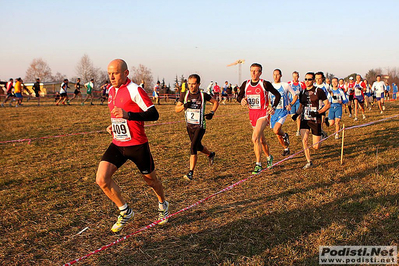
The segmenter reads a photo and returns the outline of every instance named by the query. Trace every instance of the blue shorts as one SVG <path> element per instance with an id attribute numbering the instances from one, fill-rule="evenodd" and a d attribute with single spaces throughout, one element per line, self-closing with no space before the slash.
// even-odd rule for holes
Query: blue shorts
<path id="1" fill-rule="evenodd" d="M 300 105 L 299 101 L 297 101 L 291 108 L 290 113 L 291 115 L 295 114 L 297 110 L 298 110 Z"/>
<path id="2" fill-rule="evenodd" d="M 21 93 L 15 93 L 15 97 L 18 98 L 23 98 Z"/>
<path id="3" fill-rule="evenodd" d="M 285 121 L 288 115 L 288 111 L 285 109 L 276 109 L 274 114 L 271 117 L 270 124 L 270 128 L 274 128 L 275 124 L 277 123 L 284 124 Z"/>
<path id="4" fill-rule="evenodd" d="M 360 96 L 356 96 L 355 95 L 354 100 L 356 100 L 360 103 L 363 103 L 364 102 L 364 98 L 361 94 Z"/>
<path id="5" fill-rule="evenodd" d="M 342 106 L 340 105 L 332 105 L 329 110 L 328 119 L 329 120 L 334 120 L 336 118 L 341 119 L 342 117 Z"/>

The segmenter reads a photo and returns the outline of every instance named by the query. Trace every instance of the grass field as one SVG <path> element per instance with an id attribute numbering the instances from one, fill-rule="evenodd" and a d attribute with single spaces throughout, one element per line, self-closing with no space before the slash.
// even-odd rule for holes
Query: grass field
<path id="1" fill-rule="evenodd" d="M 313 169 L 301 170 L 306 161 L 301 154 L 189 210 L 173 217 L 167 225 L 149 229 L 77 263 L 83 265 L 317 265 L 319 245 L 398 245 L 399 227 L 399 144 L 399 119 L 395 118 L 375 125 L 346 131 L 344 166 L 340 165 L 341 142 L 331 138 L 323 142 L 321 150 L 311 153 L 315 165 Z M 114 175 L 135 212 L 135 219 L 119 234 L 111 233 L 110 228 L 116 220 L 118 213 L 116 208 L 95 183 L 95 175 L 100 158 L 112 139 L 104 130 L 110 122 L 108 108 L 104 106 L 80 106 L 76 102 L 71 106 L 55 106 L 48 102 L 39 107 L 30 102 L 19 108 L 1 108 L 2 124 L 0 131 L 0 141 L 103 130 L 102 133 L 94 133 L 18 143 L 0 144 L 0 226 L 0 265 L 57 265 L 71 261 L 129 234 L 157 220 L 157 202 L 154 194 L 145 184 L 134 164 L 129 161 Z M 162 178 L 172 213 L 208 196 L 250 175 L 254 165 L 254 158 L 248 114 L 237 104 L 220 105 L 216 117 L 208 123 L 203 143 L 216 153 L 215 165 L 209 167 L 205 156 L 201 155 L 192 183 L 181 178 L 188 170 L 189 142 L 184 123 L 171 123 L 146 128 L 158 175 Z M 399 114 L 399 102 L 388 102 L 386 112 L 382 115 L 375 109 L 366 113 L 368 119 L 355 122 L 345 114 L 343 121 L 347 127 Z M 183 114 L 174 113 L 174 104 L 159 105 L 160 119 L 155 123 L 183 121 Z M 300 137 L 295 137 L 295 127 L 292 119 L 287 119 L 284 128 L 290 135 L 292 152 L 301 150 Z M 271 130 L 265 130 L 275 162 L 281 160 L 281 148 Z M 85 226 L 90 228 L 77 235 Z"/>

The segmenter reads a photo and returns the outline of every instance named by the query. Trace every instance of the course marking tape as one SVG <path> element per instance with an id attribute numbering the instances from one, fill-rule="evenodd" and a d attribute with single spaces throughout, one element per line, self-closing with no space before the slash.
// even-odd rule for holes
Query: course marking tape
<path id="1" fill-rule="evenodd" d="M 190 209 L 220 194 L 230 190 L 242 183 L 254 177 L 260 175 L 264 171 L 268 170 L 269 168 L 266 168 L 257 174 L 252 175 L 233 184 L 221 190 L 182 209 L 165 217 L 150 224 L 136 231 L 117 240 L 98 249 L 93 251 L 86 255 L 69 262 L 63 265 L 72 265 L 90 256 L 106 249 L 141 232 L 153 227 L 161 222 L 174 216 Z M 346 130 L 371 125 L 383 121 L 395 118 L 399 116 L 399 114 L 394 116 L 356 126 L 349 127 L 344 130 Z M 300 151 L 295 153 L 275 163 L 270 167 L 271 168 L 280 164 L 285 161 L 290 159 L 299 154 L 305 150 Z M 314 145 L 320 143 L 333 136 L 335 132 L 334 133 L 321 140 L 318 142 L 311 145 L 307 148 L 310 149 Z M 342 128 L 339 132 L 343 130 Z"/>

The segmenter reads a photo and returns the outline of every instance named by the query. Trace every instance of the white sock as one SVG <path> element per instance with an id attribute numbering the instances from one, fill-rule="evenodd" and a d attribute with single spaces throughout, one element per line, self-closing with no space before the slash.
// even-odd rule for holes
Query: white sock
<path id="1" fill-rule="evenodd" d="M 256 162 L 256 165 L 261 166 L 262 166 L 261 162 Z"/>
<path id="2" fill-rule="evenodd" d="M 131 212 L 131 210 L 127 203 L 126 202 L 123 206 L 119 207 L 118 207 L 121 213 L 126 213 L 124 214 L 129 213 Z"/>
<path id="3" fill-rule="evenodd" d="M 159 202 L 159 210 L 163 211 L 164 209 L 165 211 L 166 205 L 166 201 L 165 201 L 162 203 Z"/>

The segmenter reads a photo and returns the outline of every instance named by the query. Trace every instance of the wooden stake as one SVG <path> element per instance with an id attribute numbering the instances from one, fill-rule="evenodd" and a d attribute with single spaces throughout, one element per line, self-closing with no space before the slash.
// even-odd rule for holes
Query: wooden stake
<path id="1" fill-rule="evenodd" d="M 342 136 L 342 140 L 341 153 L 341 166 L 343 163 L 343 158 L 344 146 L 345 130 L 345 125 L 343 124 Z"/>

